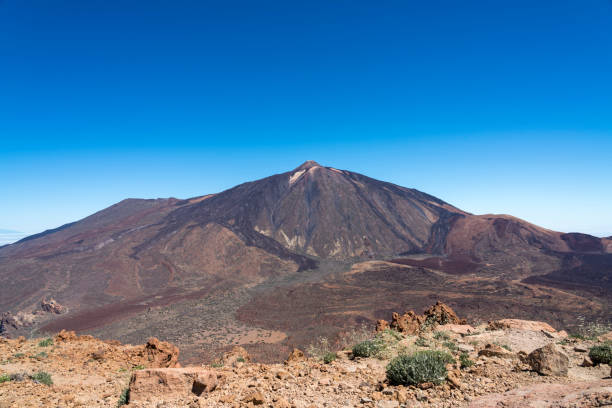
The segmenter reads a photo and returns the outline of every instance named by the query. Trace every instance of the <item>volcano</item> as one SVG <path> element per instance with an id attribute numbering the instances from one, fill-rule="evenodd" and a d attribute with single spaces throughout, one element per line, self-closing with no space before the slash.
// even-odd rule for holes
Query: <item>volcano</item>
<path id="1" fill-rule="evenodd" d="M 154 333 L 187 349 L 185 356 L 207 356 L 230 344 L 250 345 L 264 359 L 295 345 L 302 346 L 314 332 L 335 336 L 344 328 L 359 322 L 388 317 L 386 312 L 430 304 L 432 298 L 444 300 L 465 316 L 480 319 L 494 318 L 511 307 L 513 315 L 550 321 L 566 328 L 577 322 L 578 317 L 609 321 L 612 286 L 612 240 L 583 234 L 554 232 L 508 215 L 472 215 L 424 192 L 308 161 L 293 170 L 240 185 L 220 193 L 185 199 L 128 199 L 74 223 L 25 238 L 17 243 L 0 247 L 0 312 L 4 312 L 4 336 L 69 329 L 137 343 Z M 64 313 L 45 313 L 40 310 L 41 301 L 52 298 L 63 307 Z"/>

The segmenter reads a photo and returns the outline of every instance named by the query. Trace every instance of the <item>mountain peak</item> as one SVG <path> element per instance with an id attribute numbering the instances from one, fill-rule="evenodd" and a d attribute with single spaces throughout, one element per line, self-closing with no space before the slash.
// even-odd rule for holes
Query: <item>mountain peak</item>
<path id="1" fill-rule="evenodd" d="M 292 171 L 307 170 L 314 167 L 320 167 L 322 166 L 318 163 L 312 160 L 308 160 Z"/>

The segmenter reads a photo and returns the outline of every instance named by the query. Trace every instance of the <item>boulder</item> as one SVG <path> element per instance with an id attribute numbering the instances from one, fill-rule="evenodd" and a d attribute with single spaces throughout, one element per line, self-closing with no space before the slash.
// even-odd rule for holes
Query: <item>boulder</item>
<path id="1" fill-rule="evenodd" d="M 410 311 L 401 315 L 398 313 L 394 312 L 392 316 L 391 328 L 403 333 L 410 335 L 414 335 L 419 333 L 421 329 L 421 325 L 424 323 L 425 319 L 423 316 L 417 315 L 414 311 Z"/>
<path id="2" fill-rule="evenodd" d="M 413 311 L 406 312 L 402 316 L 398 313 L 393 313 L 390 327 L 400 332 L 410 335 L 416 335 L 426 328 L 442 325 L 466 325 L 466 319 L 459 319 L 453 310 L 445 304 L 437 301 L 436 304 L 426 309 L 423 315 L 418 315 Z M 460 330 L 474 330 L 469 326 Z M 385 323 L 380 323 L 383 328 Z M 377 322 L 377 331 L 379 325 Z"/>
<path id="3" fill-rule="evenodd" d="M 41 309 L 44 311 L 48 313 L 60 314 L 65 312 L 66 308 L 51 298 L 50 300 L 45 300 L 44 298 L 41 302 Z"/>
<path id="4" fill-rule="evenodd" d="M 490 330 L 510 329 L 514 329 L 528 331 L 541 331 L 551 333 L 555 333 L 556 331 L 553 327 L 548 324 L 544 322 L 515 319 L 503 319 L 501 320 L 489 322 L 488 326 Z"/>
<path id="5" fill-rule="evenodd" d="M 75 331 L 67 331 L 63 329 L 55 336 L 55 340 L 58 342 L 66 342 L 76 340 L 77 338 Z"/>
<path id="6" fill-rule="evenodd" d="M 168 342 L 164 342 L 152 337 L 147 342 L 144 348 L 144 355 L 149 362 L 149 366 L 153 367 L 168 368 L 175 367 L 178 362 L 179 351 L 178 347 Z"/>
<path id="7" fill-rule="evenodd" d="M 479 350 L 478 356 L 493 357 L 506 358 L 514 358 L 515 354 L 508 350 L 496 344 L 487 344 L 484 349 Z"/>
<path id="8" fill-rule="evenodd" d="M 532 370 L 537 372 L 542 375 L 553 376 L 567 376 L 569 365 L 569 357 L 558 348 L 554 343 L 551 343 L 535 350 L 527 356 L 527 362 L 530 366 Z"/>
<path id="9" fill-rule="evenodd" d="M 133 372 L 130 382 L 130 402 L 141 402 L 149 400 L 176 398 L 180 398 L 192 396 L 198 396 L 213 391 L 219 384 L 221 377 L 216 374 L 216 372 L 200 367 L 189 367 L 185 368 L 161 368 L 138 370 Z"/>
<path id="10" fill-rule="evenodd" d="M 251 360 L 250 356 L 247 351 L 247 350 L 240 346 L 236 346 L 224 354 L 218 362 L 219 363 L 225 366 L 233 366 L 239 363 L 245 363 Z"/>
<path id="11" fill-rule="evenodd" d="M 385 320 L 378 320 L 376 324 L 376 332 L 381 332 L 385 330 L 390 328 L 389 322 Z"/>
<path id="12" fill-rule="evenodd" d="M 435 305 L 432 306 L 424 312 L 425 321 L 430 322 L 434 322 L 439 325 L 451 324 L 462 325 L 468 324 L 467 323 L 466 319 L 459 319 L 451 307 L 443 303 L 438 301 Z"/>
<path id="13" fill-rule="evenodd" d="M 288 364 L 301 361 L 305 361 L 307 359 L 306 358 L 304 354 L 300 349 L 294 348 L 292 352 L 290 353 L 285 362 L 285 364 Z"/>

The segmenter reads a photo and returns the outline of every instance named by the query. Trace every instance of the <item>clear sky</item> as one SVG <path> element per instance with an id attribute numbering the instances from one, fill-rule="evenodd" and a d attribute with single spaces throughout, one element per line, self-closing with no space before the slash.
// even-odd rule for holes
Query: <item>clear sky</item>
<path id="1" fill-rule="evenodd" d="M 612 4 L 609 0 L 543 1 L 272 1 L 0 0 L 0 229 L 33 233 L 81 218 L 128 197 L 187 197 L 220 191 L 239 183 L 290 170 L 308 159 L 422 190 L 473 213 L 508 213 L 552 229 L 612 236 Z"/>

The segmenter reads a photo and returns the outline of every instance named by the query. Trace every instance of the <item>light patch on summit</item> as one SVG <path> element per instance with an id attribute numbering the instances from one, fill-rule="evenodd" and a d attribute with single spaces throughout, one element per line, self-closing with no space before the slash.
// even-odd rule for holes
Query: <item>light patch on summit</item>
<path id="1" fill-rule="evenodd" d="M 289 183 L 291 186 L 306 170 L 301 170 L 294 173 L 294 174 L 290 176 Z"/>
<path id="2" fill-rule="evenodd" d="M 335 168 L 330 167 L 329 170 L 336 172 L 340 174 L 344 174 L 344 172 Z"/>

